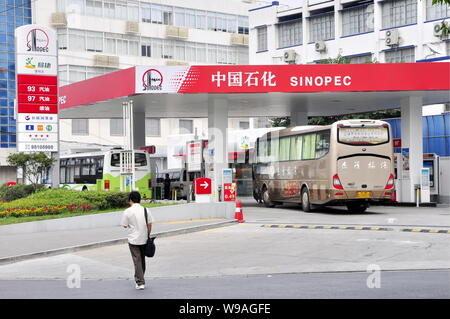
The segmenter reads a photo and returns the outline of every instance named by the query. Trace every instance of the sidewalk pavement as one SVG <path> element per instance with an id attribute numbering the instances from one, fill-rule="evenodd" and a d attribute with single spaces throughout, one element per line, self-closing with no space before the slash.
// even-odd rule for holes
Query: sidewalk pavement
<path id="1" fill-rule="evenodd" d="M 70 230 L 63 231 L 43 232 L 4 235 L 0 235 L 0 264 L 14 262 L 21 260 L 45 255 L 56 254 L 78 250 L 84 248 L 90 248 L 119 243 L 125 243 L 128 230 L 119 226 L 90 229 Z M 196 219 L 154 223 L 152 233 L 158 237 L 174 235 L 217 227 L 230 223 L 234 223 L 234 220 L 219 218 L 209 218 L 207 219 Z"/>

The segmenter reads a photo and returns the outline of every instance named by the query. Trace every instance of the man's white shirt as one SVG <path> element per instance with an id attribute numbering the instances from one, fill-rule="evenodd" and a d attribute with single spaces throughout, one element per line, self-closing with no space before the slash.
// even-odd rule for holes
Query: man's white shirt
<path id="1" fill-rule="evenodd" d="M 130 231 L 128 235 L 128 242 L 133 245 L 142 245 L 146 244 L 148 236 L 148 231 L 146 222 L 145 218 L 145 214 L 144 207 L 137 203 L 136 203 L 124 211 L 124 213 L 122 217 L 121 226 L 125 227 L 129 227 Z M 148 223 L 153 223 L 153 217 L 149 209 L 147 209 Z"/>

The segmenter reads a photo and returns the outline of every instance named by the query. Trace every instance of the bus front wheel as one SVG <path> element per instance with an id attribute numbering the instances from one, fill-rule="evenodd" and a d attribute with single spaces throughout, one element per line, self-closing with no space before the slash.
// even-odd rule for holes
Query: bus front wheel
<path id="1" fill-rule="evenodd" d="M 310 198 L 308 189 L 306 188 L 308 187 L 304 187 L 302 190 L 302 194 L 301 199 L 302 199 L 301 203 L 302 209 L 304 212 L 311 212 L 312 210 L 312 206 L 310 202 Z"/>
<path id="2" fill-rule="evenodd" d="M 368 204 L 364 202 L 350 202 L 346 204 L 347 208 L 350 213 L 364 213 L 368 207 Z"/>
<path id="3" fill-rule="evenodd" d="M 270 200 L 268 188 L 264 187 L 262 195 L 262 199 L 265 206 L 269 208 L 275 207 L 275 204 Z"/>

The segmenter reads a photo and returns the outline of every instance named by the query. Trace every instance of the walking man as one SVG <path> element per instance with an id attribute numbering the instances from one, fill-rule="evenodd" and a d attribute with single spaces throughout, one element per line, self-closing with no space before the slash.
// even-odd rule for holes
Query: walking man
<path id="1" fill-rule="evenodd" d="M 130 207 L 126 209 L 123 215 L 121 223 L 122 226 L 130 229 L 128 236 L 129 247 L 134 265 L 135 270 L 135 274 L 134 276 L 136 284 L 136 289 L 141 290 L 145 288 L 145 281 L 144 277 L 146 266 L 144 248 L 150 233 L 151 233 L 153 218 L 149 210 L 147 210 L 148 224 L 147 224 L 145 216 L 145 208 L 140 205 L 141 197 L 140 193 L 136 191 L 132 191 L 129 195 L 128 200 Z"/>

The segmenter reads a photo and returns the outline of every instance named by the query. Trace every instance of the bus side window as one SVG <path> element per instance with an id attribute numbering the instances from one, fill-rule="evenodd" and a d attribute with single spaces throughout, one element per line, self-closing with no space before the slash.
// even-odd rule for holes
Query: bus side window
<path id="1" fill-rule="evenodd" d="M 319 158 L 327 154 L 329 150 L 330 144 L 330 131 L 323 131 L 325 132 L 320 132 L 317 134 L 316 145 L 316 158 Z"/>
<path id="2" fill-rule="evenodd" d="M 315 157 L 315 147 L 316 133 L 311 133 L 304 135 L 302 154 L 302 158 L 303 160 L 310 159 L 314 159 Z"/>
<path id="3" fill-rule="evenodd" d="M 291 142 L 290 151 L 290 160 L 301 160 L 302 158 L 302 154 L 303 136 L 301 135 L 295 135 L 297 136 L 293 136 L 290 138 Z"/>

